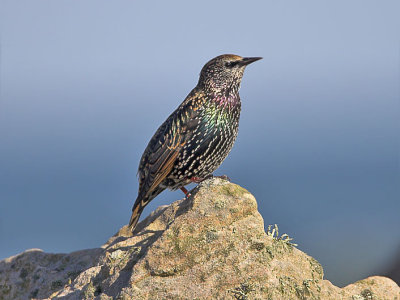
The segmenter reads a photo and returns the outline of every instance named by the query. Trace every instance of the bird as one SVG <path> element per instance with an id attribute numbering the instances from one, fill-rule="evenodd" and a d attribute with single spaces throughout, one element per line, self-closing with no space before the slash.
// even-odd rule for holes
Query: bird
<path id="1" fill-rule="evenodd" d="M 261 57 L 243 57 L 232 54 L 224 54 L 216 57 L 207 62 L 202 68 L 197 85 L 177 108 L 158 129 L 150 140 L 140 160 L 138 171 L 139 186 L 138 195 L 132 209 L 132 214 L 128 225 L 130 230 L 134 232 L 141 214 L 146 205 L 158 195 L 166 189 L 174 190 L 181 189 L 188 198 L 190 194 L 184 186 L 193 182 L 198 183 L 207 178 L 220 166 L 231 150 L 238 134 L 241 105 L 239 91 L 245 68 L 250 64 L 263 58 Z"/>

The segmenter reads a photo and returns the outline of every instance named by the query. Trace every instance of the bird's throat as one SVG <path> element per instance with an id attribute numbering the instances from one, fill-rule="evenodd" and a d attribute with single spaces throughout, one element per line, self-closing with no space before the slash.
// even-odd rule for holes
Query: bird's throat
<path id="1" fill-rule="evenodd" d="M 240 99 L 239 94 L 235 93 L 237 94 L 231 95 L 217 95 L 212 98 L 212 101 L 220 108 L 228 109 L 232 109 L 236 107 L 240 104 Z"/>

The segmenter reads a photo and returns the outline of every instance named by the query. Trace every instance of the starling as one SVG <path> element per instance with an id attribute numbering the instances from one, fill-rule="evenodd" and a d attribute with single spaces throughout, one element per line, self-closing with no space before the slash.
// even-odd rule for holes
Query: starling
<path id="1" fill-rule="evenodd" d="M 241 106 L 239 91 L 241 82 L 245 67 L 251 63 L 261 59 L 261 57 L 243 57 L 230 54 L 217 56 L 204 65 L 201 71 L 199 80 L 197 85 L 180 105 L 166 120 L 158 129 L 149 142 L 141 158 L 138 170 L 139 182 L 138 196 L 133 206 L 129 226 L 133 232 L 145 206 L 159 194 L 167 188 L 173 190 L 180 188 L 187 196 L 189 192 L 183 187 L 192 182 L 198 182 L 211 175 L 220 165 L 227 156 L 231 149 L 237 136 Z"/>

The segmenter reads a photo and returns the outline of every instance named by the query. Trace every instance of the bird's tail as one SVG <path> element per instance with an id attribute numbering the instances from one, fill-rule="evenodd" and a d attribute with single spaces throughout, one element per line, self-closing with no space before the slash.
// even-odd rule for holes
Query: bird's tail
<path id="1" fill-rule="evenodd" d="M 132 212 L 130 220 L 128 225 L 131 231 L 134 231 L 136 227 L 139 220 L 141 214 L 144 208 L 147 204 L 150 201 L 146 201 L 146 199 L 140 199 L 142 198 L 138 196 L 132 209 Z"/>
<path id="2" fill-rule="evenodd" d="M 147 194 L 144 196 L 139 194 L 132 208 L 132 214 L 129 223 L 129 229 L 133 232 L 135 229 L 138 223 L 140 216 L 142 213 L 146 205 L 159 194 L 166 188 L 157 187 L 153 192 L 148 195 Z"/>

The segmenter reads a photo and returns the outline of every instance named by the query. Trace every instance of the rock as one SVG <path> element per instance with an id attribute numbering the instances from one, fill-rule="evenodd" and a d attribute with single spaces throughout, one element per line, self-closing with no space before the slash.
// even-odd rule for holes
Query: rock
<path id="1" fill-rule="evenodd" d="M 389 278 L 375 276 L 352 284 L 344 288 L 340 288 L 323 279 L 323 269 L 317 261 L 296 248 L 287 235 L 279 236 L 274 227 L 265 232 L 263 220 L 257 209 L 256 200 L 249 192 L 239 186 L 220 179 L 211 179 L 202 183 L 193 191 L 190 199 L 177 201 L 168 206 L 161 206 L 140 223 L 134 236 L 124 227 L 100 248 L 80 251 L 67 254 L 47 254 L 38 249 L 29 250 L 0 262 L 0 299 L 189 299 L 400 299 L 400 287 Z"/>

